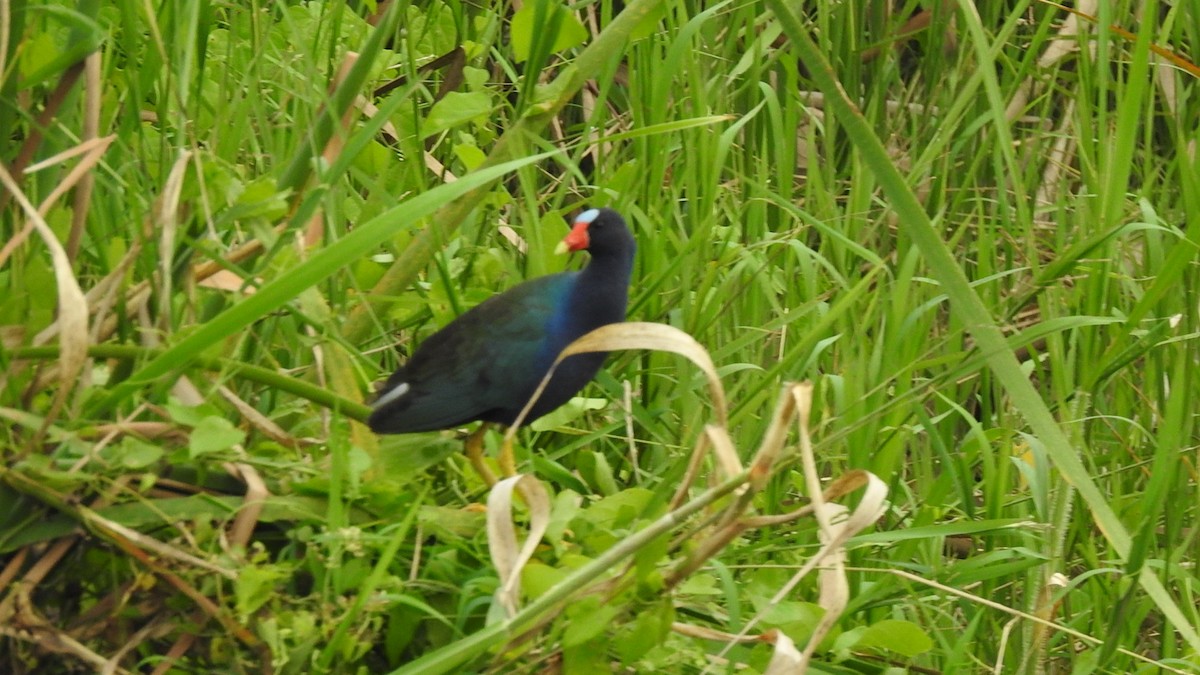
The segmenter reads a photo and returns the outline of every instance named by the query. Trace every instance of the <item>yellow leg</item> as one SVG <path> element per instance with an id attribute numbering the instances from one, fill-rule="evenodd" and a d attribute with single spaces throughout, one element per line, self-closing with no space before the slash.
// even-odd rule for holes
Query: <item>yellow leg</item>
<path id="1" fill-rule="evenodd" d="M 499 466 L 502 473 L 505 477 L 510 477 L 516 475 L 516 471 L 514 453 L 512 445 L 511 437 L 506 433 L 498 459 Z"/>
<path id="2" fill-rule="evenodd" d="M 489 425 L 484 421 L 479 428 L 468 436 L 465 442 L 466 455 L 473 468 L 485 483 L 491 488 L 497 481 L 496 477 L 485 463 L 483 455 L 483 438 Z"/>

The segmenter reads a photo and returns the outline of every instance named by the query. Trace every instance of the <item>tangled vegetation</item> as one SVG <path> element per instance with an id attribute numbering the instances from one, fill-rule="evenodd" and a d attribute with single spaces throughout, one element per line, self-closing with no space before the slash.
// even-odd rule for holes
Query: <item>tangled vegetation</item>
<path id="1" fill-rule="evenodd" d="M 0 670 L 7 672 L 699 672 L 1200 672 L 1198 432 L 1200 191 L 1197 3 L 1054 3 L 660 2 L 398 3 L 0 0 L 0 455 Z M 551 254 L 572 213 L 608 205 L 624 213 L 638 241 L 628 325 L 591 339 L 614 354 L 581 398 L 515 434 L 520 477 L 490 492 L 462 457 L 460 432 L 376 437 L 363 424 L 374 387 L 425 336 L 496 291 L 573 264 Z M 504 439 L 500 429 L 484 438 L 492 457 Z"/>

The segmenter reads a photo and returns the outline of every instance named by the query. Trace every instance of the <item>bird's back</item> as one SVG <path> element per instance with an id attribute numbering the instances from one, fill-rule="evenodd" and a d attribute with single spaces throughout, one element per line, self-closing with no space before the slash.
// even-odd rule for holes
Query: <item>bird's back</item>
<path id="1" fill-rule="evenodd" d="M 477 420 L 510 423 L 523 407 L 561 348 L 575 338 L 556 334 L 553 326 L 577 273 L 564 273 L 533 279 L 479 304 L 424 341 L 406 364 L 390 377 L 368 422 L 373 430 L 382 433 L 404 433 L 456 427 Z M 384 401 L 397 387 L 408 387 L 391 401 Z"/>

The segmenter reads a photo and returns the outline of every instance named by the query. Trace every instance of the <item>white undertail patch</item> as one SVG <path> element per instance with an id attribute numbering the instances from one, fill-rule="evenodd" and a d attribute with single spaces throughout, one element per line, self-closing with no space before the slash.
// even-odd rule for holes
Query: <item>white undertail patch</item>
<path id="1" fill-rule="evenodd" d="M 410 385 L 407 382 L 399 384 L 386 392 L 372 403 L 372 409 L 377 410 L 397 400 L 402 397 L 410 391 Z"/>

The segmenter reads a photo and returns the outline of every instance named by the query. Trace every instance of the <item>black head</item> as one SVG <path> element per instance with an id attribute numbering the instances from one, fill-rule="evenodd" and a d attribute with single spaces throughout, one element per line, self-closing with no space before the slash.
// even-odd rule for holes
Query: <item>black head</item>
<path id="1" fill-rule="evenodd" d="M 623 258 L 632 258 L 636 244 L 622 216 L 611 208 L 585 210 L 576 219 L 572 230 L 562 242 L 562 247 L 569 251 L 587 250 L 593 258 L 613 256 Z"/>

